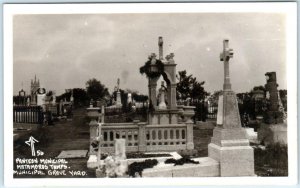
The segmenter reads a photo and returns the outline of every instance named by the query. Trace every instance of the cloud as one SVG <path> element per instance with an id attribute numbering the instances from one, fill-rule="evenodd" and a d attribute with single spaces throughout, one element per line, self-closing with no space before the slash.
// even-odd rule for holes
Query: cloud
<path id="1" fill-rule="evenodd" d="M 280 88 L 286 88 L 285 16 L 281 14 L 241 13 L 202 13 L 200 14 L 130 14 L 48 15 L 18 15 L 14 17 L 14 47 L 14 93 L 19 92 L 21 83 L 29 90 L 30 79 L 34 78 L 34 73 L 38 76 L 45 87 L 50 90 L 56 90 L 58 94 L 63 93 L 65 88 L 80 87 L 85 88 L 85 82 L 92 77 L 98 79 L 112 91 L 116 83 L 117 78 L 121 78 L 121 87 L 139 91 L 145 94 L 147 93 L 147 78 L 139 74 L 139 67 L 143 65 L 149 54 L 153 52 L 158 53 L 157 40 L 159 36 L 164 36 L 164 56 L 174 51 L 178 71 L 186 69 L 189 74 L 193 74 L 200 81 L 206 81 L 205 89 L 211 92 L 222 88 L 223 80 L 223 66 L 219 59 L 219 55 L 222 50 L 222 40 L 227 37 L 230 41 L 230 47 L 234 49 L 235 54 L 230 63 L 231 82 L 236 92 L 248 91 L 255 86 L 264 84 L 264 72 L 276 71 L 278 75 L 278 80 Z"/>

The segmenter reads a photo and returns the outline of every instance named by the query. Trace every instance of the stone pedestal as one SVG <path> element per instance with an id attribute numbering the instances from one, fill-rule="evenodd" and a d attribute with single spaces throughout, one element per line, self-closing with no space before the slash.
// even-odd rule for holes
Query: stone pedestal
<path id="1" fill-rule="evenodd" d="M 210 143 L 208 147 L 208 156 L 213 159 L 219 162 L 220 164 L 220 176 L 225 177 L 249 176 L 255 176 L 254 171 L 254 153 L 253 148 L 249 146 L 249 142 L 246 138 L 245 140 L 229 140 L 222 142 L 222 146 L 212 143 Z"/>
<path id="2" fill-rule="evenodd" d="M 192 150 L 194 149 L 193 134 L 193 122 L 189 122 L 191 123 L 186 123 L 187 127 L 187 150 Z"/>
<path id="3" fill-rule="evenodd" d="M 226 177 L 249 176 L 255 176 L 254 171 L 254 152 L 252 147 L 250 147 L 249 142 L 246 131 L 241 125 L 239 113 L 237 100 L 235 95 L 233 91 L 229 90 L 224 90 L 223 95 L 219 97 L 219 101 L 217 122 L 217 126 L 213 132 L 213 136 L 211 142 L 208 146 L 208 156 L 213 159 L 220 163 L 220 176 Z"/>
<path id="4" fill-rule="evenodd" d="M 95 155 L 97 154 L 98 144 L 100 138 L 99 137 L 99 129 L 100 123 L 98 123 L 98 121 L 101 115 L 100 110 L 100 108 L 96 107 L 90 107 L 92 108 L 87 108 L 87 116 L 92 119 L 91 120 L 89 124 L 90 130 L 90 144 L 89 155 Z"/>
<path id="5" fill-rule="evenodd" d="M 193 120 L 191 118 L 195 115 L 195 111 L 194 111 L 196 107 L 194 106 L 183 106 L 183 113 L 184 121 L 188 123 L 193 123 Z"/>
<path id="6" fill-rule="evenodd" d="M 212 140 L 208 147 L 208 156 L 219 162 L 220 162 L 220 176 L 254 176 L 254 153 L 253 148 L 249 146 L 249 140 L 247 139 L 246 132 L 243 128 L 223 129 L 225 128 L 215 127 L 213 135 Z"/>
<path id="7" fill-rule="evenodd" d="M 212 158 L 220 163 L 220 176 L 254 176 L 254 153 L 253 148 L 249 146 L 249 142 L 245 129 L 241 127 L 241 125 L 236 97 L 233 91 L 223 91 L 223 96 L 220 96 L 219 101 L 218 115 L 217 126 L 213 132 L 213 136 L 210 143 L 208 147 L 208 156 Z"/>

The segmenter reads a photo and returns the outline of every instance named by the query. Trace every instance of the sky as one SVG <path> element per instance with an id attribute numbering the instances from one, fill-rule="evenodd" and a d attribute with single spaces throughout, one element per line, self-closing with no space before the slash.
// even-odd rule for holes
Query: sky
<path id="1" fill-rule="evenodd" d="M 135 90 L 147 95 L 148 85 L 146 76 L 139 73 L 139 69 L 147 60 L 148 55 L 152 53 L 158 54 L 158 37 L 162 35 L 164 42 L 164 56 L 170 53 L 176 54 L 174 58 L 178 71 L 184 70 L 196 77 L 198 81 L 205 81 L 204 87 L 206 91 L 211 92 L 222 89 L 223 81 L 223 64 L 218 57 L 222 51 L 224 39 L 229 39 L 229 47 L 233 49 L 234 55 L 230 62 L 230 73 L 232 88 L 236 93 L 249 91 L 255 86 L 266 84 L 264 73 L 276 71 L 279 89 L 286 89 L 286 48 L 285 15 L 269 13 L 185 13 L 169 14 L 88 14 L 44 15 L 15 15 L 13 19 L 13 73 L 14 95 L 23 88 L 29 94 L 31 80 L 36 75 L 40 82 L 42 87 L 55 91 L 58 96 L 70 88 L 86 88 L 85 82 L 94 77 L 111 90 L 117 85 L 117 79 L 120 78 L 120 88 Z"/>

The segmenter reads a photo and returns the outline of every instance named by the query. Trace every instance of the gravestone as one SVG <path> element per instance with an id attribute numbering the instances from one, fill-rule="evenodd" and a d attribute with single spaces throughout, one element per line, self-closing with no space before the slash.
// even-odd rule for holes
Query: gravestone
<path id="1" fill-rule="evenodd" d="M 126 159 L 126 152 L 125 152 L 126 150 L 125 139 L 116 139 L 115 142 L 115 157 L 119 159 Z"/>
<path id="2" fill-rule="evenodd" d="M 117 89 L 116 96 L 116 106 L 118 107 L 122 107 L 121 97 L 121 93 L 119 89 L 120 81 L 120 80 L 118 77 L 117 84 L 116 91 Z"/>
<path id="3" fill-rule="evenodd" d="M 246 131 L 241 126 L 240 116 L 239 115 L 238 104 L 235 93 L 231 89 L 230 79 L 229 72 L 229 59 L 233 57 L 233 50 L 228 48 L 228 40 L 223 40 L 223 52 L 220 56 L 220 60 L 224 62 L 224 74 L 223 95 L 219 99 L 218 117 L 217 126 L 213 132 L 213 137 L 211 138 L 211 142 L 208 147 L 208 156 L 212 158 L 220 163 L 220 176 L 254 176 L 254 155 L 253 148 L 249 146 L 249 141 L 247 138 Z"/>
<path id="4" fill-rule="evenodd" d="M 96 177 L 125 177 L 128 169 L 128 162 L 126 159 L 126 150 L 125 139 L 116 139 L 115 142 L 115 155 L 106 157 L 105 159 L 100 161 L 99 164 L 98 168 L 96 170 Z"/>

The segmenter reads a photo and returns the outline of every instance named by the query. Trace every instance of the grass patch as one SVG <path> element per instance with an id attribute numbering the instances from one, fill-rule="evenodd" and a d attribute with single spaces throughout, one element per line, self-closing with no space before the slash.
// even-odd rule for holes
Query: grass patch
<path id="1" fill-rule="evenodd" d="M 265 150 L 264 150 L 260 148 L 256 148 L 254 149 L 255 165 L 255 173 L 259 176 L 288 176 L 288 152 L 287 154 L 288 149 L 286 145 L 281 145 L 283 144 L 275 143 L 277 144 L 268 145 Z"/>

